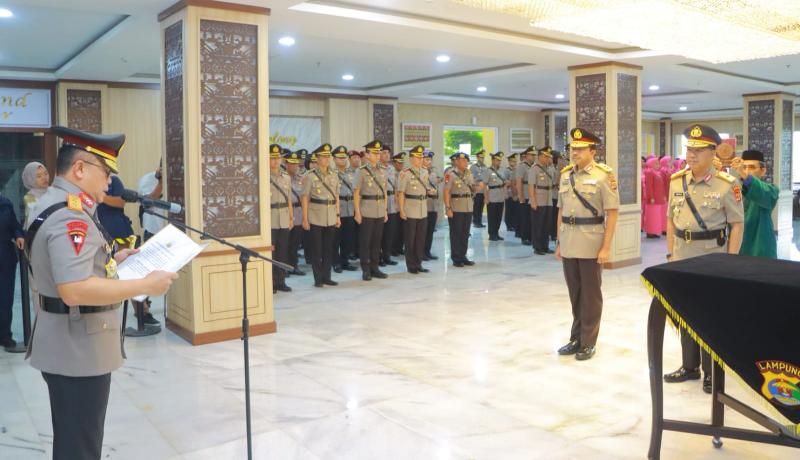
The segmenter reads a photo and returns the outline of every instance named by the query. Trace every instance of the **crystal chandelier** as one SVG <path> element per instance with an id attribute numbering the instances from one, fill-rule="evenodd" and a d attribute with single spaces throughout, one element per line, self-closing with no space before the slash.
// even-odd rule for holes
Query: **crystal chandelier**
<path id="1" fill-rule="evenodd" d="M 476 8 L 523 17 L 529 20 L 532 27 L 584 36 L 608 42 L 624 44 L 713 63 L 719 63 L 773 57 L 800 53 L 800 0 L 451 0 L 452 2 Z"/>

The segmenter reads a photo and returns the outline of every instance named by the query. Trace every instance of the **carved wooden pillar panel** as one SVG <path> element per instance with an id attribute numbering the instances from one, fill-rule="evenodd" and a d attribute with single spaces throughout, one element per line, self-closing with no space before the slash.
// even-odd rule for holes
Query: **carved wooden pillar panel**
<path id="1" fill-rule="evenodd" d="M 659 121 L 659 144 L 658 149 L 659 155 L 665 155 L 670 157 L 674 157 L 672 143 L 672 122 L 671 118 L 661 118 Z"/>
<path id="2" fill-rule="evenodd" d="M 399 146 L 398 138 L 399 132 L 399 123 L 397 115 L 397 101 L 385 99 L 368 99 L 369 115 L 369 120 L 370 132 L 373 139 L 378 139 L 395 151 L 395 146 Z"/>
<path id="3" fill-rule="evenodd" d="M 612 167 L 617 178 L 621 207 L 609 267 L 614 268 L 640 262 L 640 164 L 641 102 L 640 79 L 641 67 L 615 62 L 606 62 L 597 64 L 570 67 L 570 119 L 575 121 L 573 127 L 580 127 L 599 136 L 603 143 L 597 148 L 596 161 L 605 163 Z"/>
<path id="4" fill-rule="evenodd" d="M 102 134 L 107 124 L 107 84 L 92 84 L 68 82 L 58 82 L 57 89 L 58 124 L 75 129 L 88 132 Z"/>

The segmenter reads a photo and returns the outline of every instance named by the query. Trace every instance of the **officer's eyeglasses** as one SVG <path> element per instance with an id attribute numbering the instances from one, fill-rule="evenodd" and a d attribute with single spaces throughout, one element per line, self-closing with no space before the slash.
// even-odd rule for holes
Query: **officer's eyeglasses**
<path id="1" fill-rule="evenodd" d="M 100 168 L 104 173 L 107 180 L 110 176 L 112 172 L 109 168 L 95 163 L 84 160 L 82 161 L 87 164 Z"/>

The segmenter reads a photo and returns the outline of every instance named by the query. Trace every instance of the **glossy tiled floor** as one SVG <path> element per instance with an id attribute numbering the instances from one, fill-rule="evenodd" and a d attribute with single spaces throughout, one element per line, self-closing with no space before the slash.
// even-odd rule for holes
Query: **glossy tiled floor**
<path id="1" fill-rule="evenodd" d="M 642 265 L 604 273 L 605 309 L 596 358 L 584 363 L 557 356 L 555 349 L 567 339 L 570 318 L 568 298 L 559 264 L 552 257 L 534 256 L 512 239 L 492 244 L 474 229 L 470 251 L 478 265 L 454 270 L 443 258 L 427 265 L 433 272 L 415 277 L 394 266 L 389 279 L 363 283 L 355 272 L 334 276 L 341 286 L 314 289 L 308 276 L 288 279 L 295 292 L 275 297 L 278 333 L 251 339 L 253 427 L 256 459 L 645 459 L 649 439 L 650 403 L 645 342 L 648 297 L 638 278 Z M 244 459 L 244 402 L 241 345 L 239 340 L 194 348 L 168 331 L 155 337 L 127 340 L 128 361 L 114 374 L 106 427 L 104 459 Z M 0 459 L 49 459 L 52 437 L 46 388 L 40 375 L 18 356 L 0 353 Z M 726 440 L 722 450 L 713 449 L 708 438 L 666 432 L 663 451 L 664 459 L 789 459 L 800 455 L 791 449 Z M 666 416 L 706 422 L 709 417 L 709 399 L 696 382 L 666 386 Z M 644 266 L 663 261 L 663 240 L 642 242 Z M 665 369 L 678 366 L 679 347 L 676 335 L 667 332 Z M 435 253 L 443 256 L 446 228 L 436 233 Z M 786 242 L 784 256 L 800 260 L 796 243 Z M 736 383 L 728 385 L 734 395 L 751 402 Z M 733 414 L 729 422 L 753 426 Z"/>

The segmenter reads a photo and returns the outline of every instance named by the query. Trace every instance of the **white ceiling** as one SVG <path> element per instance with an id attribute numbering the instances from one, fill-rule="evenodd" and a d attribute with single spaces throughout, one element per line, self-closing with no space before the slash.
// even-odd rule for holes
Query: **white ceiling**
<path id="1" fill-rule="evenodd" d="M 305 3 L 299 0 L 238 0 L 242 3 L 270 7 L 270 87 L 276 89 L 389 96 L 405 101 L 532 110 L 545 108 L 566 109 L 569 101 L 555 99 L 555 93 L 568 94 L 568 66 L 612 60 L 641 65 L 645 117 L 687 118 L 736 116 L 741 114 L 742 94 L 775 91 L 800 93 L 800 55 L 716 65 L 566 34 L 557 34 L 531 28 L 523 18 L 469 8 L 444 0 L 313 0 Z M 0 4 L 16 13 L 12 19 L 0 19 L 0 78 L 47 79 L 80 79 L 137 82 L 159 82 L 159 28 L 156 15 L 177 0 L 2 0 Z M 287 48 L 276 43 L 284 34 L 296 38 L 296 45 Z M 434 57 L 442 52 L 451 56 L 450 63 L 437 63 Z M 346 72 L 356 77 L 348 83 L 340 78 Z M 662 88 L 654 93 L 646 88 L 655 83 Z M 476 93 L 476 86 L 487 86 L 488 92 Z M 689 107 L 685 113 L 677 109 L 682 105 Z"/>

